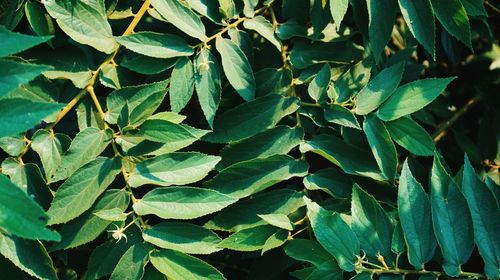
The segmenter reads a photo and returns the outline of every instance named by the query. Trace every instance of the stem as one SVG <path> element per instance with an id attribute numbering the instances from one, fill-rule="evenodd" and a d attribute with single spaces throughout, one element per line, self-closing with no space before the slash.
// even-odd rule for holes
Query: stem
<path id="1" fill-rule="evenodd" d="M 302 106 L 311 107 L 317 107 L 321 108 L 322 106 L 320 104 L 314 103 L 300 102 L 301 107 Z"/>
<path id="2" fill-rule="evenodd" d="M 100 116 L 104 122 L 105 124 L 105 114 L 100 104 L 94 91 L 93 86 L 88 86 L 87 89 L 87 91 L 90 95 L 96 108 L 97 109 Z"/>
<path id="3" fill-rule="evenodd" d="M 391 274 L 400 274 L 409 275 L 407 274 L 416 275 L 423 275 L 432 274 L 438 277 L 444 275 L 443 272 L 437 271 L 417 270 L 399 269 L 395 269 L 375 268 L 375 269 L 363 267 L 364 266 L 357 266 L 355 271 L 361 272 L 363 271 L 372 274 L 382 274 L 386 273 Z M 483 274 L 468 272 L 461 272 L 459 276 L 465 277 L 469 277 L 477 279 L 486 279 L 486 278 Z"/>
<path id="4" fill-rule="evenodd" d="M 438 125 L 436 132 L 433 135 L 433 139 L 435 143 L 436 143 L 442 139 L 447 134 L 447 130 L 463 115 L 467 112 L 470 108 L 481 100 L 481 96 L 477 96 L 470 100 L 461 108 L 448 120 Z"/>
<path id="5" fill-rule="evenodd" d="M 134 17 L 132 21 L 124 32 L 122 36 L 124 36 L 128 35 L 132 33 L 139 22 L 149 7 L 150 5 L 150 0 L 144 0 L 144 2 L 143 4 L 137 13 Z"/>

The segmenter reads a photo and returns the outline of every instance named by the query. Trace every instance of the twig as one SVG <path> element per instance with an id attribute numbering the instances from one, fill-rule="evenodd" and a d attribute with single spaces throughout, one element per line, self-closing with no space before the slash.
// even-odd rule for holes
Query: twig
<path id="1" fill-rule="evenodd" d="M 481 100 L 481 96 L 477 96 L 470 100 L 461 108 L 448 120 L 438 125 L 436 132 L 433 135 L 433 139 L 436 144 L 439 141 L 447 134 L 447 130 L 464 114 L 474 105 L 479 101 Z"/>

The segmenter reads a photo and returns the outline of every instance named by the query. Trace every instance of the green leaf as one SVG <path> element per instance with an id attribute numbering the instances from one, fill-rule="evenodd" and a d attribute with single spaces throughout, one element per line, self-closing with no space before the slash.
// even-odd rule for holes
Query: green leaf
<path id="1" fill-rule="evenodd" d="M 243 11 L 245 16 L 248 17 L 253 17 L 255 13 L 254 9 L 258 4 L 259 0 L 244 0 L 244 6 Z"/>
<path id="2" fill-rule="evenodd" d="M 246 56 L 240 48 L 235 43 L 228 39 L 225 39 L 221 37 L 216 37 L 216 48 L 221 56 L 223 69 L 226 76 L 229 82 L 238 93 L 245 101 L 249 101 L 255 99 L 255 80 L 251 66 Z"/>
<path id="3" fill-rule="evenodd" d="M 405 246 L 405 242 L 403 234 L 403 231 L 401 227 L 401 223 L 398 222 L 395 226 L 394 229 L 391 242 L 391 251 L 399 255 L 405 251 L 406 250 Z"/>
<path id="4" fill-rule="evenodd" d="M 291 231 L 292 229 L 293 231 L 293 226 L 290 220 L 287 215 L 281 214 L 260 214 L 258 216 L 269 224 L 276 227 Z"/>
<path id="5" fill-rule="evenodd" d="M 264 255 L 264 253 L 271 250 L 279 247 L 286 243 L 288 239 L 289 233 L 289 232 L 290 231 L 281 229 L 277 231 L 266 240 L 262 248 L 261 255 Z"/>
<path id="6" fill-rule="evenodd" d="M 160 0 L 152 0 L 151 3 L 158 13 L 183 32 L 192 37 L 202 40 L 206 39 L 205 31 L 205 27 L 202 22 L 198 15 L 197 15 L 188 7 L 183 4 L 177 0 L 168 1 Z"/>
<path id="7" fill-rule="evenodd" d="M 218 1 L 206 0 L 186 0 L 190 7 L 200 14 L 207 17 L 209 19 L 215 23 L 220 25 L 222 21 L 221 15 L 219 9 L 219 5 Z"/>
<path id="8" fill-rule="evenodd" d="M 469 16 L 488 16 L 484 6 L 484 1 L 480 0 L 460 0 L 463 5 Z"/>
<path id="9" fill-rule="evenodd" d="M 214 132 L 207 134 L 204 139 L 211 142 L 222 143 L 226 143 L 240 140 L 252 136 L 269 128 L 273 127 L 284 117 L 296 111 L 299 106 L 299 100 L 294 97 L 285 97 L 275 94 L 270 94 L 245 103 L 244 103 L 225 112 L 217 118 L 214 124 Z"/>
<path id="10" fill-rule="evenodd" d="M 204 227 L 215 230 L 222 230 L 232 232 L 267 224 L 257 215 L 270 214 L 281 214 L 288 215 L 304 205 L 301 193 L 288 189 L 279 189 L 268 192 L 256 194 L 249 199 L 234 204 L 223 210 L 212 219 L 204 225 Z"/>
<path id="11" fill-rule="evenodd" d="M 0 140 L 0 148 L 6 153 L 11 156 L 16 157 L 22 153 L 25 148 L 27 143 L 26 142 L 24 138 L 25 137 L 15 136 L 17 137 L 12 137 L 6 136 L 8 137 L 1 137 Z"/>
<path id="12" fill-rule="evenodd" d="M 466 155 L 464 162 L 463 175 L 462 190 L 467 202 L 472 218 L 474 233 L 474 239 L 477 245 L 480 254 L 484 261 L 484 270 L 487 277 L 492 279 L 500 277 L 500 265 L 497 260 L 500 259 L 500 211 L 499 206 L 493 194 L 487 187 L 478 177 L 470 163 Z"/>
<path id="13" fill-rule="evenodd" d="M 415 81 L 404 85 L 395 90 L 393 94 L 382 105 L 377 112 L 378 117 L 385 121 L 390 121 L 415 112 L 421 109 L 433 101 L 440 93 L 444 91 L 448 84 L 457 77 L 452 77 L 450 78 L 431 78 Z"/>
<path id="14" fill-rule="evenodd" d="M 207 155 L 195 152 L 180 152 L 176 153 L 165 154 L 149 159 L 143 161 L 136 165 L 135 169 L 131 172 L 128 182 L 131 187 L 138 187 L 146 184 L 150 184 L 162 186 L 178 185 L 182 185 L 196 182 L 204 178 L 215 166 L 220 161 L 220 157 Z"/>
<path id="15" fill-rule="evenodd" d="M 125 221 L 127 217 L 127 214 L 123 213 L 123 210 L 119 208 L 112 208 L 110 209 L 106 209 L 100 210 L 94 213 L 96 216 L 104 220 L 111 221 Z"/>
<path id="16" fill-rule="evenodd" d="M 152 119 L 144 122 L 139 128 L 139 134 L 147 140 L 167 144 L 176 149 L 180 149 L 189 145 L 196 141 L 209 132 L 208 130 L 203 130 L 194 128 L 183 124 L 179 124 L 159 119 Z"/>
<path id="17" fill-rule="evenodd" d="M 92 127 L 88 127 L 80 132 L 76 135 L 67 151 L 62 156 L 58 167 L 54 173 L 54 177 L 48 178 L 50 184 L 70 177 L 76 170 L 95 159 L 98 155 L 102 153 L 112 140 L 113 136 L 113 131 L 110 129 L 102 130 Z"/>
<path id="18" fill-rule="evenodd" d="M 111 275 L 110 279 L 123 279 L 138 280 L 142 279 L 144 273 L 144 269 L 149 260 L 150 253 L 155 247 L 147 243 L 137 243 L 129 248 L 120 259 L 112 274 Z"/>
<path id="19" fill-rule="evenodd" d="M 241 251 L 245 252 L 250 251 L 256 251 L 261 250 L 264 246 L 269 237 L 270 237 L 278 230 L 274 227 L 269 225 L 262 225 L 264 226 L 259 226 L 242 230 L 232 234 L 228 237 L 220 242 L 219 246 L 223 248 L 237 251 Z"/>
<path id="20" fill-rule="evenodd" d="M 386 128 L 383 122 L 378 119 L 375 115 L 367 115 L 363 124 L 363 129 L 366 135 L 369 144 L 378 166 L 386 178 L 390 180 L 393 180 L 395 176 L 398 163 L 398 158 L 396 149 Z"/>
<path id="21" fill-rule="evenodd" d="M 51 259 L 41 242 L 28 240 L 13 236 L 8 235 L 0 231 L 0 254 L 7 258 L 19 268 L 34 277 L 46 280 L 54 280 L 58 279 Z"/>
<path id="22" fill-rule="evenodd" d="M 417 269 L 422 269 L 425 263 L 431 260 L 434 254 L 436 246 L 436 242 L 432 226 L 431 215 L 431 208 L 429 199 L 422 186 L 413 176 L 409 168 L 407 160 L 404 163 L 400 178 L 400 182 L 398 190 L 398 211 L 402 228 L 408 249 L 408 254 L 409 262 Z"/>
<path id="23" fill-rule="evenodd" d="M 273 185 L 296 176 L 303 176 L 307 175 L 309 164 L 303 160 L 297 160 L 287 155 L 276 155 L 267 158 L 250 160 L 234 164 L 223 170 L 212 179 L 206 182 L 203 186 L 216 190 L 221 193 L 240 199 L 266 189 Z"/>
<path id="24" fill-rule="evenodd" d="M 422 44 L 429 54 L 434 58 L 435 56 L 435 43 L 436 31 L 434 15 L 430 0 L 413 1 L 411 0 L 398 0 L 402 15 L 410 31 L 420 44 Z"/>
<path id="25" fill-rule="evenodd" d="M 193 64 L 189 58 L 184 57 L 179 59 L 176 63 L 171 75 L 170 90 L 170 104 L 173 112 L 180 112 L 187 104 L 191 98 L 193 93 L 195 81 L 194 71 Z"/>
<path id="26" fill-rule="evenodd" d="M 71 81 L 75 86 L 75 87 L 83 89 L 84 88 L 88 85 L 92 77 L 92 73 L 90 70 L 86 71 L 71 72 L 67 71 L 62 71 L 51 70 L 43 72 L 43 75 L 47 78 L 52 80 L 55 79 L 66 79 Z"/>
<path id="27" fill-rule="evenodd" d="M 196 225 L 187 223 L 175 222 L 165 222 L 156 225 L 144 231 L 143 236 L 145 241 L 161 248 L 174 250 L 190 254 L 211 254 L 223 249 L 217 246 L 217 245 L 221 240 L 215 233 L 203 227 Z"/>
<path id="28" fill-rule="evenodd" d="M 53 245 L 49 250 L 54 251 L 76 247 L 87 243 L 97 238 L 112 222 L 104 219 L 102 219 L 95 214 L 100 211 L 118 208 L 123 212 L 129 206 L 130 196 L 127 192 L 114 189 L 106 191 L 96 201 L 91 208 L 80 215 L 75 219 L 63 225 L 60 231 L 62 238 L 60 242 Z"/>
<path id="29" fill-rule="evenodd" d="M 367 255 L 375 260 L 381 255 L 389 266 L 391 266 L 395 260 L 394 255 L 391 250 L 391 244 L 393 232 L 393 227 L 386 213 L 375 198 L 355 184 L 352 193 L 352 205 L 351 209 L 352 215 L 352 228 L 359 240 L 362 249 Z"/>
<path id="30" fill-rule="evenodd" d="M 343 220 L 338 213 L 328 211 L 321 207 L 316 203 L 304 197 L 307 207 L 307 215 L 317 240 L 330 254 L 334 256 L 342 270 L 349 271 L 353 271 L 360 251 L 360 243 L 353 231 Z"/>
<path id="31" fill-rule="evenodd" d="M 162 250 L 153 252 L 151 255 L 150 260 L 154 267 L 171 279 L 188 280 L 225 280 L 226 278 L 216 269 L 207 263 L 197 258 L 180 252 L 164 249 Z"/>
<path id="32" fill-rule="evenodd" d="M 116 37 L 117 42 L 132 51 L 147 56 L 157 58 L 169 58 L 183 56 L 189 56 L 193 54 L 193 49 L 184 39 L 176 35 L 159 33 L 146 31 L 142 32 L 139 32 L 124 36 Z"/>
<path id="33" fill-rule="evenodd" d="M 290 53 L 289 58 L 292 65 L 299 69 L 303 69 L 314 64 L 325 62 L 334 62 L 342 64 L 347 64 L 361 57 L 362 53 L 362 49 L 351 42 L 349 40 L 337 42 L 331 42 L 327 43 L 319 42 L 311 43 L 306 40 L 297 40 L 294 44 L 294 46 Z M 331 51 L 335 49 L 335 52 Z"/>
<path id="34" fill-rule="evenodd" d="M 319 134 L 321 135 L 314 136 L 311 140 L 301 144 L 300 148 L 303 153 L 311 151 L 324 157 L 339 167 L 345 172 L 349 174 L 364 176 L 378 180 L 385 180 L 385 179 L 380 172 L 376 163 L 372 155 L 368 152 L 348 143 L 333 135 Z"/>
<path id="35" fill-rule="evenodd" d="M 392 139 L 401 146 L 412 153 L 416 155 L 423 156 L 431 156 L 434 152 L 435 148 L 433 140 L 424 128 L 410 118 L 404 117 L 385 123 L 387 129 Z"/>
<path id="36" fill-rule="evenodd" d="M 361 129 L 361 128 L 356 118 L 352 112 L 346 108 L 340 105 L 336 104 L 327 104 L 324 108 L 324 116 L 326 121 L 337 124 L 339 125 L 356 129 Z"/>
<path id="37" fill-rule="evenodd" d="M 328 278 L 334 280 L 340 280 L 344 279 L 343 275 L 342 270 L 339 266 L 335 261 L 331 259 L 327 261 L 318 266 L 307 278 L 308 280 L 317 279 L 324 279 Z"/>
<path id="38" fill-rule="evenodd" d="M 351 194 L 352 186 L 353 182 L 351 178 L 346 174 L 340 170 L 335 168 L 326 168 L 317 171 L 304 177 L 303 183 L 305 187 L 309 190 L 322 190 L 334 197 L 339 198 L 350 198 Z"/>
<path id="39" fill-rule="evenodd" d="M 46 178 L 50 178 L 53 177 L 60 163 L 62 156 L 70 146 L 71 140 L 67 135 L 58 133 L 54 133 L 50 131 L 44 130 L 38 130 L 33 136 L 31 141 L 31 147 L 39 156 L 42 163 Z"/>
<path id="40" fill-rule="evenodd" d="M 228 34 L 232 42 L 234 42 L 243 52 L 251 65 L 253 64 L 254 60 L 254 48 L 252 39 L 249 34 L 246 31 L 234 29 L 229 29 Z"/>
<path id="41" fill-rule="evenodd" d="M 17 88 L 22 84 L 26 83 L 32 80 L 39 75 L 45 71 L 51 69 L 51 67 L 47 65 L 34 64 L 18 62 L 12 60 L 0 59 L 0 97 L 4 96 L 11 91 Z M 54 106 L 57 104 L 51 104 Z M 38 105 L 39 107 L 42 105 Z"/>
<path id="42" fill-rule="evenodd" d="M 371 74 L 371 59 L 364 59 L 352 66 L 337 79 L 334 85 L 334 89 L 337 97 L 335 101 L 339 103 L 348 101 L 354 94 L 362 89 L 368 82 L 370 78 Z"/>
<path id="43" fill-rule="evenodd" d="M 225 146 L 219 153 L 222 159 L 216 167 L 217 170 L 221 170 L 235 163 L 253 159 L 262 158 L 280 154 L 286 154 L 295 147 L 299 145 L 304 136 L 304 132 L 303 128 L 297 127 L 291 128 L 287 126 L 277 126 L 270 129 L 240 141 L 231 143 Z"/>
<path id="44" fill-rule="evenodd" d="M 25 14 L 28 21 L 31 27 L 35 33 L 43 37 L 43 35 L 51 35 L 55 34 L 55 27 L 53 22 L 50 16 L 46 12 L 46 11 L 42 6 L 35 2 L 28 1 L 25 5 Z M 34 41 L 29 41 L 32 43 Z"/>
<path id="45" fill-rule="evenodd" d="M 460 0 L 431 0 L 433 10 L 436 16 L 446 31 L 452 35 L 467 46 L 472 51 L 471 36 L 471 31 L 468 17 L 465 9 Z"/>
<path id="46" fill-rule="evenodd" d="M 273 68 L 265 68 L 255 73 L 256 85 L 257 83 L 256 94 L 258 96 L 263 96 L 272 93 L 280 94 L 284 94 L 288 93 L 291 87 L 292 81 L 292 70 L 284 68 L 279 69 Z"/>
<path id="47" fill-rule="evenodd" d="M 3 57 L 18 53 L 31 48 L 42 43 L 46 42 L 52 38 L 52 36 L 43 36 L 39 37 L 13 32 L 0 25 L 0 41 L 4 42 L 0 48 L 0 57 Z"/>
<path id="48" fill-rule="evenodd" d="M 218 108 L 221 97 L 221 80 L 220 67 L 218 61 L 208 48 L 203 48 L 198 54 L 195 59 L 195 87 L 199 102 L 206 119 L 211 128 L 213 124 L 216 112 Z"/>
<path id="49" fill-rule="evenodd" d="M 331 68 L 327 62 L 319 71 L 312 81 L 308 84 L 308 92 L 310 97 L 319 103 L 325 103 L 327 99 L 327 89 L 330 82 L 331 74 Z"/>
<path id="50" fill-rule="evenodd" d="M 341 23 L 343 20 L 348 8 L 348 0 L 340 0 L 334 1 L 336 0 L 330 0 L 330 11 L 333 19 L 335 23 L 337 31 L 338 30 L 340 30 Z"/>
<path id="51" fill-rule="evenodd" d="M 474 238 L 471 214 L 468 210 L 467 203 L 463 195 L 451 176 L 447 172 L 443 166 L 437 153 L 434 158 L 430 183 L 431 192 L 430 197 L 432 217 L 434 232 L 442 253 L 444 261 L 442 265 L 447 275 L 455 277 L 459 276 L 461 271 L 460 266 L 468 261 L 474 247 Z"/>
<path id="52" fill-rule="evenodd" d="M 139 215 L 146 215 L 153 214 L 164 219 L 193 219 L 207 215 L 218 211 L 237 201 L 235 198 L 222 194 L 214 190 L 190 187 L 167 187 L 162 188 L 156 188 L 148 193 L 141 199 L 133 205 L 134 211 Z"/>
<path id="53" fill-rule="evenodd" d="M 124 51 L 124 55 L 119 62 L 119 65 L 125 68 L 141 74 L 148 75 L 158 74 L 171 68 L 175 65 L 176 59 L 174 58 L 163 59 L 150 57 L 142 55 L 129 51 Z"/>
<path id="54" fill-rule="evenodd" d="M 366 0 L 369 18 L 368 30 L 369 32 L 370 45 L 372 49 L 372 54 L 377 62 L 378 61 L 382 52 L 389 41 L 391 37 L 393 27 L 396 17 L 397 6 L 394 0 Z"/>
<path id="55" fill-rule="evenodd" d="M 315 266 L 319 266 L 326 261 L 331 259 L 331 255 L 316 241 L 307 239 L 297 239 L 293 239 L 288 241 L 284 247 L 285 253 L 292 258 L 297 260 L 304 261 L 314 264 Z"/>
<path id="56" fill-rule="evenodd" d="M 111 27 L 107 20 L 104 1 L 100 0 L 73 1 L 57 0 L 46 0 L 44 5 L 50 15 L 55 18 L 60 28 L 75 41 L 82 44 L 89 45 L 100 51 L 110 54 L 117 48 L 117 44 L 113 36 Z"/>
<path id="57" fill-rule="evenodd" d="M 272 24 L 265 18 L 262 16 L 256 16 L 252 18 L 247 20 L 243 21 L 243 26 L 247 29 L 256 31 L 256 32 L 267 40 L 277 48 L 280 53 L 282 48 L 280 41 L 276 38 L 276 37 L 274 33 L 274 29 Z"/>
<path id="58" fill-rule="evenodd" d="M 52 240 L 56 241 L 60 241 L 60 235 L 57 233 L 46 228 L 48 217 L 44 212 L 42 208 L 20 188 L 12 183 L 6 176 L 0 174 L 0 228 L 10 233 L 26 239 Z"/>
<path id="59" fill-rule="evenodd" d="M 385 101 L 390 97 L 401 81 L 404 71 L 405 63 L 400 63 L 384 69 L 371 80 L 358 94 L 356 100 L 356 113 L 362 115 L 368 114 L 376 109 Z"/>

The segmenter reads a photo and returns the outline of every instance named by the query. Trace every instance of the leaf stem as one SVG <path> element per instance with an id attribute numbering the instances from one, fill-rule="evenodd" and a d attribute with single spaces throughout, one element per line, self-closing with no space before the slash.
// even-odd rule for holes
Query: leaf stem
<path id="1" fill-rule="evenodd" d="M 367 272 L 371 274 L 376 274 L 378 275 L 387 273 L 388 274 L 400 274 L 409 275 L 407 274 L 416 275 L 428 275 L 432 274 L 438 277 L 444 275 L 444 273 L 439 271 L 416 270 L 401 269 L 397 268 L 393 269 L 387 269 L 382 267 L 378 268 L 367 268 L 361 265 L 357 265 L 355 270 L 358 272 Z M 477 279 L 487 279 L 484 275 L 479 273 L 465 272 L 461 272 L 459 276 L 472 278 Z M 369 265 L 374 265 L 370 263 Z M 367 262 L 362 262 L 365 263 Z"/>

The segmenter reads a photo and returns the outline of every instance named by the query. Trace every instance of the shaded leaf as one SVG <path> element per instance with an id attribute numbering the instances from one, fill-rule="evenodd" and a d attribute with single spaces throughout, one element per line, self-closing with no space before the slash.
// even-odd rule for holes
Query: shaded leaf
<path id="1" fill-rule="evenodd" d="M 210 127 L 213 127 L 214 118 L 220 102 L 221 96 L 221 80 L 220 67 L 218 61 L 210 51 L 209 49 L 203 48 L 198 54 L 195 59 L 194 68 L 195 66 L 195 87 L 199 102 L 206 119 Z"/>
<path id="2" fill-rule="evenodd" d="M 169 58 L 183 56 L 189 56 L 193 54 L 193 50 L 184 39 L 176 35 L 159 33 L 145 31 L 143 32 L 139 32 L 124 36 L 118 37 L 116 39 L 118 43 L 131 50 L 137 53 L 156 58 Z"/>
<path id="3" fill-rule="evenodd" d="M 367 115 L 363 124 L 363 129 L 366 135 L 369 144 L 378 166 L 386 178 L 390 180 L 393 180 L 395 176 L 398 163 L 398 158 L 396 149 L 386 128 L 383 122 L 378 119 L 375 115 Z"/>

